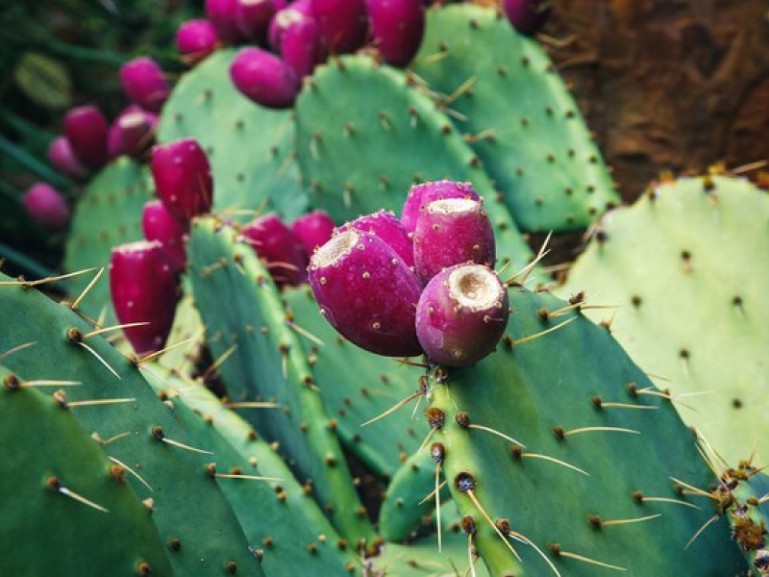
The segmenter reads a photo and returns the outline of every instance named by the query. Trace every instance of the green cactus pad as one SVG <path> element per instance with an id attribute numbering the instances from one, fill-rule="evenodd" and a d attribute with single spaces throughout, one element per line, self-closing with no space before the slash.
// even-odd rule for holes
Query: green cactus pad
<path id="1" fill-rule="evenodd" d="M 95 267 L 105 267 L 105 276 L 95 285 L 80 309 L 95 318 L 106 311 L 108 322 L 114 321 L 115 317 L 111 303 L 107 273 L 112 248 L 120 244 L 140 240 L 143 235 L 141 222 L 143 206 L 152 196 L 151 180 L 146 169 L 127 157 L 121 157 L 97 174 L 87 187 L 75 210 L 67 243 L 64 264 L 65 271 L 74 272 Z M 74 299 L 87 285 L 90 277 L 75 277 L 69 281 L 69 290 Z"/>
<path id="2" fill-rule="evenodd" d="M 173 326 L 164 347 L 168 350 L 159 357 L 158 361 L 165 368 L 184 376 L 192 376 L 195 372 L 201 349 L 204 345 L 204 327 L 194 302 L 192 290 L 187 276 L 182 278 L 182 296 L 177 305 Z"/>
<path id="3" fill-rule="evenodd" d="M 420 378 L 423 372 L 420 368 L 403 364 L 397 359 L 375 356 L 344 340 L 322 316 L 309 288 L 305 286 L 285 291 L 283 295 L 296 324 L 314 337 L 302 339 L 327 411 L 336 420 L 340 439 L 348 449 L 380 476 L 392 477 L 407 456 L 416 451 L 429 429 L 419 415 L 412 417 L 417 399 L 386 417 L 363 427 L 364 423 L 385 412 L 419 390 Z"/>
<path id="4" fill-rule="evenodd" d="M 235 50 L 223 50 L 211 56 L 183 77 L 164 106 L 157 137 L 160 144 L 188 137 L 195 137 L 208 154 L 214 178 L 214 210 L 227 212 L 227 218 L 238 218 L 236 210 L 255 211 L 275 211 L 290 220 L 303 212 L 307 204 L 306 196 L 298 184 L 298 173 L 293 156 L 294 127 L 290 112 L 267 109 L 256 105 L 238 92 L 229 78 L 229 66 L 235 54 Z"/>
<path id="5" fill-rule="evenodd" d="M 643 369 L 660 378 L 659 385 L 670 390 L 685 421 L 694 425 L 728 461 L 735 462 L 756 449 L 759 461 L 769 459 L 769 423 L 764 415 L 769 393 L 769 368 L 766 357 L 769 334 L 769 305 L 764 295 L 769 282 L 769 200 L 767 193 L 736 177 L 719 176 L 702 178 L 685 178 L 662 184 L 631 206 L 610 213 L 600 222 L 591 244 L 573 267 L 566 285 L 558 290 L 563 296 L 583 290 L 593 304 L 618 305 L 613 311 L 595 309 L 587 314 L 596 321 L 613 319 L 611 327 L 619 342 Z"/>
<path id="6" fill-rule="evenodd" d="M 433 101 L 418 89 L 406 74 L 386 66 L 378 66 L 367 56 L 344 56 L 317 68 L 312 79 L 302 91 L 296 103 L 297 131 L 297 157 L 305 183 L 310 188 L 312 202 L 331 213 L 336 220 L 349 219 L 384 208 L 399 213 L 411 185 L 415 182 L 444 179 L 470 181 L 485 201 L 485 206 L 495 230 L 498 262 L 512 261 L 511 273 L 526 265 L 531 253 L 475 154 L 456 131 L 448 117 L 440 112 Z"/>
<path id="7" fill-rule="evenodd" d="M 72 412 L 86 429 L 102 441 L 107 454 L 128 466 L 139 475 L 127 474 L 126 478 L 140 498 L 152 508 L 152 516 L 162 540 L 170 547 L 169 557 L 177 576 L 224 575 L 236 569 L 239 575 L 262 576 L 259 563 L 249 548 L 239 524 L 228 503 L 204 467 L 211 456 L 200 454 L 184 430 L 157 398 L 136 367 L 117 351 L 100 335 L 87 336 L 94 328 L 63 304 L 56 303 L 28 285 L 20 284 L 0 275 L 0 314 L 4 328 L 0 335 L 0 352 L 7 367 L 29 379 L 60 379 L 78 381 L 81 385 L 66 388 Z M 115 404 L 76 406 L 72 404 L 82 401 L 105 401 L 120 400 Z"/>
<path id="8" fill-rule="evenodd" d="M 608 171 L 573 98 L 545 53 L 534 40 L 516 32 L 501 14 L 489 8 L 469 5 L 458 5 L 430 11 L 425 39 L 412 67 L 430 89 L 444 95 L 444 101 L 456 114 L 451 116 L 456 129 L 464 133 L 498 190 L 502 191 L 506 204 L 521 229 L 528 231 L 565 231 L 585 228 L 607 207 L 621 202 Z"/>
<path id="9" fill-rule="evenodd" d="M 210 448 L 214 453 L 215 473 L 271 477 L 280 481 L 264 481 L 219 477 L 217 481 L 234 510 L 252 547 L 259 552 L 263 570 L 268 577 L 279 577 L 306 573 L 331 577 L 350 577 L 358 563 L 351 553 L 352 548 L 341 539 L 303 486 L 298 483 L 280 456 L 263 440 L 259 438 L 254 429 L 200 384 L 163 374 L 162 368 L 156 367 L 145 372 L 152 387 L 170 401 L 173 413 L 199 445 Z M 243 409 L 257 412 L 270 409 Z"/>
<path id="10" fill-rule="evenodd" d="M 328 417 L 297 335 L 290 327 L 277 290 L 266 268 L 249 244 L 241 239 L 238 231 L 211 218 L 195 221 L 189 243 L 191 280 L 195 299 L 206 327 L 209 346 L 215 359 L 223 359 L 218 371 L 227 387 L 232 401 L 274 400 L 280 406 L 277 410 L 262 412 L 257 416 L 246 415 L 266 439 L 279 442 L 281 454 L 285 456 L 301 483 L 311 482 L 322 508 L 329 510 L 332 522 L 341 534 L 352 542 L 374 536 L 357 495 L 336 434 L 335 422 Z"/>
<path id="11" fill-rule="evenodd" d="M 19 378 L 0 366 L 0 447 L 3 457 L 0 461 L 0 501 L 3 511 L 0 526 L 3 574 L 23 576 L 72 575 L 95 577 L 108 573 L 115 576 L 136 577 L 145 569 L 160 577 L 174 575 L 166 554 L 166 548 L 153 524 L 150 514 L 124 480 L 128 473 L 121 467 L 110 461 L 77 421 L 71 411 L 61 407 L 50 394 L 45 394 L 32 387 L 16 387 L 25 383 Z M 42 387 L 55 391 L 57 387 Z"/>
<path id="12" fill-rule="evenodd" d="M 471 368 L 436 373 L 429 416 L 437 431 L 432 439 L 445 447 L 444 472 L 461 514 L 474 518 L 478 551 L 493 575 L 555 575 L 543 558 L 547 558 L 563 577 L 596 576 L 610 570 L 573 557 L 577 555 L 620 568 L 634 575 L 693 575 L 711 577 L 739 574 L 746 564 L 728 538 L 728 525 L 724 519 L 704 532 L 686 549 L 686 544 L 712 515 L 712 511 L 686 506 L 698 501 L 678 491 L 675 479 L 706 490 L 713 477 L 696 449 L 697 436 L 682 423 L 670 401 L 663 397 L 605 330 L 573 310 L 562 310 L 568 304 L 548 295 L 511 288 L 509 301 L 513 311 L 501 349 Z M 517 533 L 516 537 L 500 537 L 496 531 L 507 533 L 508 529 Z M 509 547 L 514 547 L 523 561 L 518 562 Z M 541 556 L 528 541 L 540 548 Z"/>

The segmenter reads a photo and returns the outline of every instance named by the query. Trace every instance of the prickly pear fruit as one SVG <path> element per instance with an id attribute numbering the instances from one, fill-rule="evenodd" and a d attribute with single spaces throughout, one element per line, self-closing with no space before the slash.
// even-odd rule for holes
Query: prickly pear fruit
<path id="1" fill-rule="evenodd" d="M 302 78 L 311 74 L 316 65 L 325 61 L 327 52 L 320 35 L 319 29 L 316 22 L 313 18 L 308 17 L 291 24 L 284 31 L 282 36 L 280 53 L 283 60 L 288 67 L 292 69 L 298 78 Z"/>
<path id="2" fill-rule="evenodd" d="M 445 269 L 432 278 L 423 291 L 417 306 L 416 329 L 418 338 L 429 359 L 446 366 L 458 367 L 473 364 L 493 352 L 506 327 L 509 314 L 507 289 L 494 271 L 483 265 L 463 264 Z"/>
<path id="3" fill-rule="evenodd" d="M 115 158 L 124 154 L 134 158 L 141 158 L 150 147 L 154 139 L 154 135 L 158 120 L 157 115 L 146 111 L 134 105 L 127 107 L 113 122 L 108 133 L 108 150 L 110 158 Z"/>
<path id="4" fill-rule="evenodd" d="M 363 349 L 385 356 L 413 356 L 422 353 L 416 334 L 415 326 L 416 304 L 419 299 L 420 287 L 414 274 L 392 248 L 374 234 L 349 229 L 336 235 L 312 255 L 308 269 L 310 285 L 323 314 L 332 326 L 346 338 Z"/>
<path id="5" fill-rule="evenodd" d="M 365 43 L 368 26 L 365 0 L 312 0 L 312 13 L 319 27 L 321 36 L 332 52 L 337 54 L 354 52 Z"/>
<path id="6" fill-rule="evenodd" d="M 187 138 L 154 147 L 151 160 L 151 168 L 157 194 L 171 214 L 181 221 L 189 221 L 192 217 L 204 214 L 211 210 L 213 198 L 213 183 L 209 161 L 206 154 L 195 139 Z"/>
<path id="7" fill-rule="evenodd" d="M 278 57 L 264 50 L 256 48 L 246 48 L 241 50 L 232 62 L 230 69 L 230 76 L 237 89 L 248 98 L 260 105 L 270 108 L 286 108 L 291 107 L 300 89 L 300 83 L 299 78 L 292 69 Z"/>
<path id="8" fill-rule="evenodd" d="M 187 256 L 185 248 L 185 241 L 189 231 L 189 223 L 180 221 L 174 217 L 160 200 L 154 200 L 146 203 L 143 210 L 142 219 L 142 227 L 146 241 L 156 241 L 160 243 L 171 265 L 174 272 L 179 272 L 185 268 L 187 260 Z"/>
<path id="9" fill-rule="evenodd" d="M 544 24 L 550 12 L 552 0 L 504 0 L 503 6 L 505 14 L 512 25 L 517 31 L 523 34 L 533 34 Z"/>
<path id="10" fill-rule="evenodd" d="M 215 51 L 218 41 L 216 30 L 211 22 L 205 19 L 193 19 L 180 24 L 175 37 L 175 41 L 177 49 L 184 61 L 189 64 L 196 64 Z"/>
<path id="11" fill-rule="evenodd" d="M 233 43 L 243 40 L 243 35 L 237 24 L 237 0 L 205 0 L 205 10 L 206 16 L 215 28 L 218 37 L 225 41 Z"/>
<path id="12" fill-rule="evenodd" d="M 424 285 L 443 269 L 454 265 L 470 263 L 493 266 L 495 259 L 495 241 L 492 226 L 481 201 L 461 198 L 453 198 L 430 202 L 421 213 L 413 236 L 414 248 L 414 260 L 417 276 Z"/>
<path id="13" fill-rule="evenodd" d="M 409 267 L 414 267 L 414 258 L 413 243 L 402 223 L 392 212 L 381 210 L 375 213 L 363 216 L 340 227 L 340 231 L 353 228 L 362 232 L 367 232 L 379 237 L 393 249 Z"/>
<path id="14" fill-rule="evenodd" d="M 294 220 L 290 227 L 292 232 L 299 241 L 303 244 L 306 254 L 310 256 L 314 253 L 316 249 L 323 245 L 331 239 L 334 229 L 336 225 L 326 211 L 313 211 Z"/>
<path id="15" fill-rule="evenodd" d="M 70 216 L 70 209 L 64 197 L 53 187 L 45 183 L 40 182 L 32 185 L 25 192 L 22 200 L 25 211 L 31 218 L 47 230 L 56 231 L 62 230 L 67 226 Z"/>
<path id="16" fill-rule="evenodd" d="M 86 105 L 71 109 L 64 117 L 64 131 L 67 138 L 77 159 L 84 165 L 90 168 L 99 168 L 106 163 L 108 156 L 107 146 L 108 124 L 103 114 L 96 106 Z"/>
<path id="17" fill-rule="evenodd" d="M 57 170 L 65 174 L 74 178 L 81 178 L 87 173 L 86 169 L 77 158 L 68 139 L 64 136 L 59 136 L 52 141 L 48 148 L 47 154 L 50 164 Z"/>
<path id="18" fill-rule="evenodd" d="M 121 67 L 120 74 L 121 82 L 124 92 L 130 101 L 151 112 L 159 112 L 171 91 L 162 69 L 157 62 L 148 57 L 140 57 L 127 62 Z"/>
<path id="19" fill-rule="evenodd" d="M 480 200 L 479 196 L 470 183 L 445 180 L 441 181 L 428 182 L 412 186 L 404 203 L 401 216 L 401 221 L 408 232 L 413 234 L 421 210 L 432 201 L 453 198 L 463 198 L 475 200 Z"/>
<path id="20" fill-rule="evenodd" d="M 237 0 L 236 13 L 237 24 L 240 30 L 246 37 L 255 41 L 262 45 L 266 44 L 269 25 L 276 11 L 275 3 L 271 0 Z"/>
<path id="21" fill-rule="evenodd" d="M 306 281 L 307 275 L 306 271 L 308 260 L 303 245 L 276 214 L 268 214 L 253 221 L 242 229 L 243 235 L 252 246 L 260 258 L 264 260 L 276 284 L 280 286 L 290 285 L 294 286 Z"/>
<path id="22" fill-rule="evenodd" d="M 170 263 L 159 242 L 139 241 L 118 246 L 112 250 L 110 265 L 110 285 L 112 300 L 117 318 L 121 324 L 145 322 L 149 324 L 123 328 L 124 332 L 137 354 L 141 355 L 161 350 L 172 327 L 177 298 L 176 280 Z"/>
<path id="23" fill-rule="evenodd" d="M 268 40 L 270 45 L 275 51 L 280 52 L 284 33 L 287 28 L 296 23 L 312 17 L 310 0 L 299 0 L 277 10 L 270 24 L 268 31 Z"/>
<path id="24" fill-rule="evenodd" d="M 367 0 L 367 4 L 374 40 L 384 61 L 396 67 L 405 67 L 412 59 L 420 47 L 425 27 L 425 14 L 424 7 L 420 0 Z"/>

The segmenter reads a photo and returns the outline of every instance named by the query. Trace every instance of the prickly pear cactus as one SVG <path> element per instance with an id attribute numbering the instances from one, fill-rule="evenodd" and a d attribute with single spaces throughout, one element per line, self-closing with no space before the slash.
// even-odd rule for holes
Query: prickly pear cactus
<path id="1" fill-rule="evenodd" d="M 617 306 L 611 310 L 594 309 L 586 312 L 591 319 L 609 321 L 616 338 L 642 368 L 659 378 L 660 387 L 669 389 L 683 418 L 700 429 L 727 461 L 735 462 L 756 448 L 759 461 L 769 457 L 769 428 L 763 414 L 769 389 L 769 368 L 765 362 L 769 331 L 765 321 L 769 316 L 764 291 L 769 281 L 769 235 L 769 197 L 744 179 L 726 176 L 709 176 L 702 178 L 684 178 L 654 186 L 632 206 L 608 213 L 598 224 L 589 247 L 571 270 L 567 283 L 558 290 L 564 296 L 584 291 L 590 303 Z"/>
<path id="2" fill-rule="evenodd" d="M 3 573 L 10 575 L 72 575 L 93 576 L 104 575 L 105 569 L 112 575 L 127 577 L 151 573 L 158 576 L 174 576 L 166 553 L 166 548 L 148 512 L 127 482 L 128 468 L 108 458 L 73 415 L 77 408 L 69 408 L 60 402 L 61 392 L 67 384 L 58 379 L 49 381 L 27 381 L 0 366 L 0 411 L 2 415 L 0 441 L 3 458 L 0 462 L 0 500 L 3 504 L 3 519 L 0 525 L 0 538 L 3 544 Z M 84 547 L 84 543 L 100 544 L 92 547 Z"/>
<path id="3" fill-rule="evenodd" d="M 518 225 L 525 231 L 578 230 L 586 227 L 607 207 L 621 202 L 608 171 L 573 98 L 542 48 L 533 40 L 515 31 L 501 14 L 491 9 L 470 5 L 456 5 L 430 12 L 426 36 L 413 66 L 414 72 L 425 81 L 429 89 L 443 95 L 437 102 L 455 112 L 451 116 L 455 129 L 463 133 L 504 199 Z"/>
<path id="4" fill-rule="evenodd" d="M 234 56 L 234 50 L 222 50 L 208 58 L 196 68 L 181 79 L 164 107 L 157 140 L 163 143 L 186 137 L 195 137 L 204 148 L 210 160 L 215 184 L 214 207 L 216 211 L 227 211 L 227 218 L 238 218 L 238 211 L 277 211 L 288 219 L 298 216 L 307 206 L 306 197 L 298 183 L 299 178 L 293 154 L 294 125 L 290 112 L 271 110 L 257 106 L 239 93 L 232 84 L 228 72 L 230 63 Z"/>

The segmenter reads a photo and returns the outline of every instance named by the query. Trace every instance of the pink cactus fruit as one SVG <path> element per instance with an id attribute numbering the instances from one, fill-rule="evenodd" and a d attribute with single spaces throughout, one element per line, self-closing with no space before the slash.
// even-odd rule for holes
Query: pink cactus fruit
<path id="1" fill-rule="evenodd" d="M 282 35 L 280 53 L 283 61 L 295 74 L 299 79 L 311 74 L 317 64 L 323 63 L 327 56 L 327 50 L 321 38 L 319 28 L 315 20 L 310 17 L 304 17 L 286 27 Z"/>
<path id="2" fill-rule="evenodd" d="M 54 232 L 63 230 L 68 224 L 70 217 L 70 209 L 66 201 L 60 192 L 46 183 L 38 182 L 29 187 L 23 195 L 22 202 L 26 213 L 36 222 L 46 229 Z"/>
<path id="3" fill-rule="evenodd" d="M 275 214 L 268 214 L 253 221 L 241 230 L 246 240 L 265 263 L 273 279 L 278 286 L 296 286 L 306 281 L 308 258 L 303 245 L 280 218 Z"/>
<path id="4" fill-rule="evenodd" d="M 365 42 L 368 29 L 368 21 L 365 0 L 312 0 L 312 13 L 319 27 L 321 37 L 332 52 L 338 54 L 356 52 Z"/>
<path id="5" fill-rule="evenodd" d="M 135 105 L 127 107 L 113 122 L 108 133 L 108 149 L 110 158 L 126 155 L 137 159 L 142 158 L 152 145 L 158 120 L 157 115 L 146 111 Z"/>
<path id="6" fill-rule="evenodd" d="M 170 94 L 171 90 L 163 71 L 157 62 L 148 57 L 140 57 L 125 63 L 120 69 L 120 77 L 123 90 L 129 100 L 144 109 L 153 112 L 159 112 Z"/>
<path id="7" fill-rule="evenodd" d="M 421 0 L 366 0 L 374 40 L 384 61 L 396 67 L 406 67 L 417 52 L 421 44 L 425 27 L 425 10 Z"/>
<path id="8" fill-rule="evenodd" d="M 512 25 L 516 30 L 523 34 L 533 34 L 542 27 L 550 13 L 552 6 L 552 0 L 504 0 L 503 5 L 505 14 Z"/>
<path id="9" fill-rule="evenodd" d="M 184 61 L 189 64 L 195 64 L 201 61 L 216 50 L 218 42 L 218 38 L 216 30 L 211 22 L 205 19 L 193 19 L 180 24 L 176 34 L 175 41 L 177 49 Z"/>
<path id="10" fill-rule="evenodd" d="M 493 352 L 506 327 L 509 315 L 509 302 L 506 288 L 494 271 L 483 265 L 463 264 L 445 269 L 432 278 L 422 293 L 417 306 L 416 319 L 416 329 L 419 341 L 431 361 L 447 366 L 460 367 L 473 364 Z"/>
<path id="11" fill-rule="evenodd" d="M 175 274 L 181 271 L 186 267 L 187 257 L 185 245 L 189 230 L 189 223 L 183 222 L 175 218 L 160 200 L 154 200 L 146 203 L 143 210 L 142 219 L 142 229 L 146 240 L 159 242 L 169 261 Z"/>
<path id="12" fill-rule="evenodd" d="M 480 201 L 460 198 L 454 198 L 430 202 L 420 214 L 413 237 L 414 247 L 414 258 L 416 273 L 421 282 L 425 284 L 443 269 L 458 264 L 472 263 L 493 266 L 495 259 L 495 241 L 492 227 L 489 218 Z"/>
<path id="13" fill-rule="evenodd" d="M 367 232 L 379 237 L 393 249 L 409 268 L 414 266 L 414 259 L 413 242 L 400 220 L 390 211 L 381 210 L 375 213 L 363 216 L 340 227 L 338 231 L 342 231 L 353 228 L 362 232 Z"/>
<path id="14" fill-rule="evenodd" d="M 87 170 L 77 158 L 68 139 L 64 136 L 58 136 L 52 140 L 47 152 L 49 162 L 56 170 L 74 178 L 81 178 L 86 175 Z"/>
<path id="15" fill-rule="evenodd" d="M 291 107 L 300 89 L 300 81 L 296 73 L 279 58 L 267 51 L 257 48 L 245 48 L 239 52 L 231 64 L 230 71 L 231 79 L 238 90 L 248 98 L 256 103 L 266 107 L 278 109 Z"/>
<path id="16" fill-rule="evenodd" d="M 179 220 L 185 222 L 196 216 L 210 212 L 213 200 L 213 183 L 210 165 L 206 154 L 194 138 L 187 138 L 154 147 L 151 159 L 151 169 L 157 195 L 171 214 Z"/>
<path id="17" fill-rule="evenodd" d="M 312 255 L 316 249 L 323 245 L 330 240 L 336 225 L 326 211 L 315 211 L 295 219 L 290 228 L 295 237 L 301 242 L 305 249 L 306 255 Z"/>
<path id="18" fill-rule="evenodd" d="M 272 19 L 277 10 L 273 0 L 237 0 L 236 13 L 237 24 L 241 32 L 248 38 L 266 46 L 269 26 Z"/>
<path id="19" fill-rule="evenodd" d="M 268 30 L 268 40 L 270 45 L 276 52 L 280 52 L 282 43 L 283 35 L 286 29 L 293 24 L 300 22 L 308 18 L 312 18 L 311 0 L 297 0 L 296 2 L 290 3 L 283 8 L 279 8 L 274 15 L 270 23 Z"/>
<path id="20" fill-rule="evenodd" d="M 237 0 L 205 0 L 205 13 L 207 18 L 215 28 L 218 38 L 227 42 L 236 43 L 244 39 L 244 35 L 238 26 L 237 17 Z"/>
<path id="21" fill-rule="evenodd" d="M 142 355 L 160 350 L 164 345 L 173 324 L 178 293 L 173 269 L 159 243 L 144 240 L 119 246 L 112 250 L 110 265 L 110 283 L 111 297 L 117 318 L 121 324 L 144 323 L 148 324 L 123 328 L 124 332 L 137 354 Z"/>
<path id="22" fill-rule="evenodd" d="M 107 162 L 108 156 L 107 144 L 108 130 L 108 124 L 104 115 L 96 106 L 86 105 L 70 109 L 64 117 L 64 132 L 77 159 L 88 168 L 99 168 Z"/>
<path id="23" fill-rule="evenodd" d="M 417 338 L 415 326 L 416 304 L 419 299 L 420 287 L 414 274 L 393 249 L 377 236 L 351 228 L 334 236 L 312 256 L 308 270 L 310 285 L 322 312 L 331 325 L 346 338 L 361 348 L 384 356 L 412 356 L 421 354 L 422 350 Z"/>
<path id="24" fill-rule="evenodd" d="M 463 198 L 475 200 L 481 199 L 470 183 L 444 180 L 424 183 L 412 186 L 404 203 L 401 216 L 401 221 L 408 232 L 413 234 L 421 210 L 432 201 L 453 198 Z"/>

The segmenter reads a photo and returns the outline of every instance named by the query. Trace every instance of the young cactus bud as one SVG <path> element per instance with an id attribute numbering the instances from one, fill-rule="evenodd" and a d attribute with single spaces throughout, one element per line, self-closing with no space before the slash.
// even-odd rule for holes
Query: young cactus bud
<path id="1" fill-rule="evenodd" d="M 312 0 L 312 13 L 319 26 L 321 36 L 332 52 L 338 54 L 355 52 L 365 43 L 368 27 L 367 14 L 365 0 Z"/>
<path id="2" fill-rule="evenodd" d="M 198 63 L 216 50 L 218 39 L 216 30 L 210 21 L 203 19 L 194 19 L 182 23 L 177 30 L 175 41 L 177 49 L 185 63 L 192 65 Z"/>
<path id="3" fill-rule="evenodd" d="M 59 136 L 54 139 L 49 146 L 47 153 L 49 162 L 56 170 L 74 178 L 81 178 L 86 175 L 87 170 L 77 158 L 68 139 L 64 136 Z"/>
<path id="4" fill-rule="evenodd" d="M 505 14 L 512 25 L 517 31 L 523 34 L 534 34 L 545 22 L 550 12 L 552 5 L 552 0 L 504 0 L 503 5 Z"/>
<path id="5" fill-rule="evenodd" d="M 230 68 L 230 76 L 237 89 L 248 98 L 256 103 L 266 107 L 278 109 L 291 107 L 300 89 L 300 79 L 289 66 L 278 57 L 264 50 L 256 48 L 245 48 L 239 52 L 233 61 Z"/>
<path id="6" fill-rule="evenodd" d="M 64 117 L 64 131 L 76 157 L 81 163 L 89 168 L 99 168 L 107 162 L 108 156 L 107 146 L 108 128 L 107 120 L 97 107 L 90 105 L 73 108 Z"/>
<path id="7" fill-rule="evenodd" d="M 495 240 L 490 220 L 480 201 L 458 198 L 453 198 L 430 202 L 420 214 L 414 235 L 414 258 L 417 276 L 424 285 L 443 269 L 454 265 L 472 263 L 493 267 L 495 259 Z"/>
<path id="8" fill-rule="evenodd" d="M 108 149 L 110 158 L 115 158 L 121 155 L 126 155 L 138 159 L 142 158 L 151 146 L 153 142 L 158 119 L 157 115 L 146 111 L 135 105 L 127 107 L 113 122 L 108 133 Z"/>
<path id="9" fill-rule="evenodd" d="M 420 0 L 367 0 L 367 4 L 374 40 L 384 61 L 392 66 L 401 67 L 407 66 L 419 49 L 425 29 L 425 10 Z"/>
<path id="10" fill-rule="evenodd" d="M 159 241 L 175 273 L 182 271 L 186 267 L 187 257 L 185 243 L 189 230 L 189 223 L 180 221 L 174 217 L 160 200 L 154 200 L 146 203 L 143 210 L 142 219 L 142 227 L 146 241 Z"/>
<path id="11" fill-rule="evenodd" d="M 275 283 L 279 286 L 295 286 L 307 281 L 307 256 L 302 244 L 276 214 L 268 214 L 253 221 L 242 229 L 243 234 L 249 244 L 251 244 L 257 254 L 265 263 L 272 276 Z"/>
<path id="12" fill-rule="evenodd" d="M 426 205 L 433 201 L 454 198 L 462 198 L 476 200 L 481 199 L 470 183 L 443 180 L 443 181 L 428 182 L 412 186 L 403 205 L 401 220 L 407 232 L 413 233 L 420 213 Z"/>
<path id="13" fill-rule="evenodd" d="M 206 154 L 195 139 L 188 138 L 157 146 L 152 151 L 151 168 L 157 194 L 171 214 L 181 221 L 187 222 L 194 217 L 211 211 L 213 197 L 213 183 L 210 166 Z"/>
<path id="14" fill-rule="evenodd" d="M 142 355 L 160 350 L 164 345 L 173 323 L 177 298 L 176 280 L 170 264 L 159 242 L 138 241 L 116 247 L 112 251 L 110 266 L 110 282 L 111 296 L 117 318 L 121 324 L 145 322 L 150 324 L 124 328 L 124 333 L 138 355 Z"/>
<path id="15" fill-rule="evenodd" d="M 324 316 L 335 329 L 351 342 L 368 351 L 387 356 L 414 356 L 422 353 L 415 331 L 416 304 L 419 299 L 420 287 L 413 273 L 393 249 L 377 236 L 352 229 L 334 235 L 331 240 L 315 252 L 310 261 L 309 279 L 312 290 Z"/>
<path id="16" fill-rule="evenodd" d="M 290 228 L 292 232 L 305 248 L 306 254 L 311 256 L 316 250 L 330 240 L 336 225 L 329 215 L 324 211 L 315 211 L 295 219 Z"/>
<path id="17" fill-rule="evenodd" d="M 170 88 L 166 80 L 162 69 L 154 60 L 148 57 L 140 57 L 127 62 L 121 67 L 120 74 L 121 83 L 124 91 L 129 100 L 146 110 L 158 113 L 170 94 Z"/>
<path id="18" fill-rule="evenodd" d="M 237 0 L 205 0 L 205 10 L 206 16 L 215 28 L 218 38 L 231 43 L 235 43 L 243 40 L 243 35 L 237 24 Z"/>
<path id="19" fill-rule="evenodd" d="M 51 231 L 59 231 L 67 227 L 70 217 L 70 209 L 65 199 L 56 189 L 45 183 L 37 183 L 26 189 L 22 200 L 25 211 L 30 217 L 44 228 Z"/>
<path id="20" fill-rule="evenodd" d="M 237 23 L 240 30 L 246 37 L 262 45 L 266 45 L 269 25 L 276 11 L 274 0 L 237 0 L 236 15 Z"/>
<path id="21" fill-rule="evenodd" d="M 418 303 L 416 317 L 416 329 L 419 341 L 429 359 L 445 366 L 458 367 L 473 364 L 493 352 L 505 329 L 509 315 L 509 302 L 506 288 L 494 271 L 484 266 L 474 264 L 468 265 L 464 264 L 448 268 L 433 277 L 424 290 Z"/>
<path id="22" fill-rule="evenodd" d="M 362 232 L 367 232 L 379 237 L 395 251 L 410 269 L 414 266 L 414 259 L 413 242 L 400 221 L 392 212 L 381 210 L 375 213 L 363 216 L 342 226 L 339 230 L 342 231 L 353 228 Z"/>

